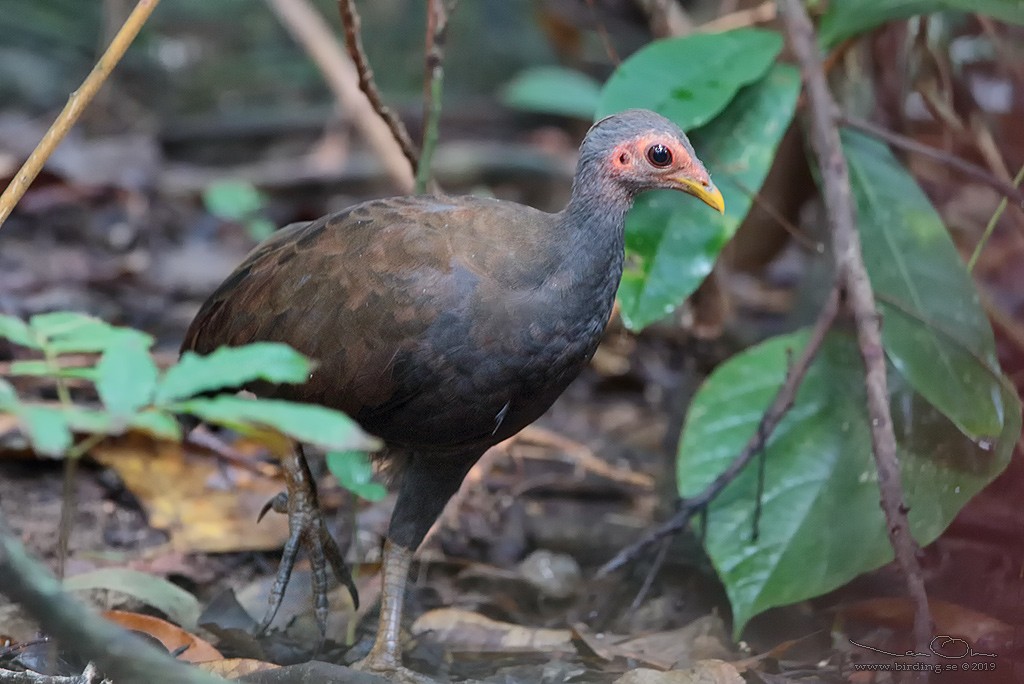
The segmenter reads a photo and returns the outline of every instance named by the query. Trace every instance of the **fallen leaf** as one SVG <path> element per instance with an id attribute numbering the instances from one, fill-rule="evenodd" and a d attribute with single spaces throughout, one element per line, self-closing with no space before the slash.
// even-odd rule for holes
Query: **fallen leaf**
<path id="1" fill-rule="evenodd" d="M 70 577 L 64 581 L 65 588 L 70 591 L 100 589 L 119 592 L 131 596 L 146 605 L 155 608 L 179 625 L 186 629 L 195 629 L 201 611 L 198 601 L 193 595 L 165 579 L 126 568 L 108 567 Z"/>
<path id="2" fill-rule="evenodd" d="M 571 630 L 535 628 L 497 621 L 477 613 L 453 608 L 442 608 L 429 611 L 420 616 L 413 624 L 411 630 L 416 636 L 429 634 L 432 639 L 442 643 L 451 650 L 499 652 L 504 651 L 573 651 Z"/>
<path id="3" fill-rule="evenodd" d="M 227 679 L 232 680 L 255 673 L 279 668 L 279 665 L 249 658 L 233 658 L 199 663 L 198 668 L 212 674 L 218 675 Z"/>
<path id="4" fill-rule="evenodd" d="M 162 619 L 142 614 L 111 610 L 103 613 L 103 617 L 126 629 L 150 636 L 157 640 L 171 653 L 183 648 L 176 658 L 186 662 L 197 663 L 223 659 L 222 654 L 208 642 Z"/>
<path id="5" fill-rule="evenodd" d="M 274 550 L 282 547 L 288 536 L 287 516 L 267 515 L 259 525 L 256 519 L 264 504 L 282 489 L 282 482 L 236 464 L 225 462 L 207 454 L 198 454 L 177 444 L 156 441 L 140 436 L 130 436 L 98 447 L 90 453 L 94 459 L 117 472 L 126 486 L 141 502 L 153 527 L 168 532 L 172 549 L 183 552 L 225 552 L 247 550 Z"/>
<path id="6" fill-rule="evenodd" d="M 977 647 L 998 647 L 1012 640 L 1014 633 L 1012 626 L 996 618 L 955 603 L 938 600 L 928 600 L 935 626 L 936 636 L 943 635 L 965 640 Z M 901 597 L 881 597 L 847 604 L 839 608 L 839 614 L 845 618 L 899 630 L 910 630 L 914 625 L 914 607 L 909 599 Z"/>
<path id="7" fill-rule="evenodd" d="M 730 664 L 720 660 L 711 659 L 699 661 L 692 666 L 684 670 L 674 670 L 666 672 L 649 669 L 639 669 L 628 672 L 615 680 L 614 684 L 743 684 L 744 680 L 737 670 Z"/>

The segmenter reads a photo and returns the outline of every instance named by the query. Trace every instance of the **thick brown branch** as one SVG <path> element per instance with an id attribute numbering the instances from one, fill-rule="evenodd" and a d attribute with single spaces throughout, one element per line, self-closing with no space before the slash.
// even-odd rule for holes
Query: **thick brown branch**
<path id="1" fill-rule="evenodd" d="M 844 125 L 882 140 L 895 147 L 933 159 L 971 178 L 992 188 L 1008 199 L 1024 207 L 1024 192 L 1009 182 L 994 175 L 985 169 L 943 150 L 919 143 L 911 138 L 883 128 L 865 120 L 841 114 L 840 122 Z"/>
<path id="2" fill-rule="evenodd" d="M 864 263 L 857 229 L 848 169 L 842 149 L 835 113 L 837 109 L 826 80 L 813 27 L 801 0 L 782 0 L 781 7 L 791 48 L 800 64 L 806 88 L 811 146 L 821 171 L 828 221 L 832 235 L 837 274 L 843 283 L 856 325 L 858 342 L 865 367 L 865 383 L 874 457 L 878 472 L 882 506 L 896 559 L 904 574 L 910 596 L 915 605 L 915 648 L 921 652 L 927 652 L 932 627 L 922 572 L 917 558 L 918 546 L 910 532 L 899 467 L 896 442 L 889 407 L 885 356 L 881 340 L 880 321 L 871 284 Z"/>
<path id="3" fill-rule="evenodd" d="M 790 367 L 782 384 L 769 407 L 763 415 L 756 430 L 742 451 L 721 474 L 698 495 L 681 501 L 673 517 L 646 533 L 640 540 L 625 548 L 598 570 L 597 577 L 603 577 L 633 561 L 645 552 L 648 548 L 662 539 L 685 529 L 694 515 L 705 509 L 742 471 L 755 456 L 762 452 L 776 427 L 794 403 L 797 392 L 810 366 L 835 320 L 839 307 L 839 288 L 838 283 L 832 290 L 818 317 L 807 343 L 800 355 Z"/>
<path id="4" fill-rule="evenodd" d="M 415 171 L 419 164 L 419 157 L 406 128 L 400 119 L 385 105 L 375 82 L 373 74 L 364 50 L 361 38 L 361 21 L 353 0 L 337 0 L 344 29 L 347 49 L 359 75 L 359 86 L 378 114 L 387 124 L 396 140 Z"/>

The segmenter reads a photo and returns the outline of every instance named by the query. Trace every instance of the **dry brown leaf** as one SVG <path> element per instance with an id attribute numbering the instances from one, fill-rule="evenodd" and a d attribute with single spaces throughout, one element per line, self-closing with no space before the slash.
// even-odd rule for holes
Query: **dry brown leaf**
<path id="1" fill-rule="evenodd" d="M 413 624 L 411 630 L 414 635 L 429 634 L 433 640 L 444 643 L 448 649 L 470 651 L 533 651 L 544 652 L 573 650 L 571 630 L 548 629 L 528 627 L 494 620 L 474 612 L 451 608 L 443 608 L 430 611 L 420 616 Z"/>
<path id="2" fill-rule="evenodd" d="M 244 658 L 234 658 L 206 662 L 199 664 L 199 669 L 220 676 L 229 680 L 237 679 L 258 672 L 279 669 L 279 665 L 259 660 Z"/>
<path id="3" fill-rule="evenodd" d="M 209 455 L 195 453 L 177 444 L 156 441 L 140 436 L 132 436 L 95 448 L 91 454 L 94 459 L 117 472 L 127 487 L 141 501 L 152 527 L 169 532 L 171 548 L 183 552 L 224 552 L 244 550 L 271 550 L 280 548 L 288 537 L 288 525 L 286 516 L 269 515 L 257 526 L 256 518 L 264 504 L 281 490 L 283 483 L 232 463 L 227 463 Z"/>
<path id="4" fill-rule="evenodd" d="M 222 654 L 208 642 L 190 633 L 171 623 L 156 617 L 135 613 L 112 610 L 103 613 L 103 617 L 127 629 L 148 635 L 158 640 L 170 653 L 185 648 L 176 658 L 185 662 L 198 663 L 223 659 Z"/>
<path id="5" fill-rule="evenodd" d="M 744 680 L 736 669 L 730 664 L 720 660 L 711 659 L 699 661 L 685 670 L 674 670 L 666 672 L 649 669 L 639 669 L 628 672 L 616 680 L 613 684 L 743 684 Z"/>
<path id="6" fill-rule="evenodd" d="M 937 600 L 930 600 L 929 605 L 935 625 L 936 636 L 944 635 L 966 640 L 976 646 L 989 646 L 1002 644 L 1013 637 L 1014 628 L 1001 620 L 958 604 Z M 845 618 L 901 630 L 910 630 L 914 621 L 914 606 L 908 599 L 901 597 L 882 597 L 855 602 L 842 606 L 838 613 Z"/>

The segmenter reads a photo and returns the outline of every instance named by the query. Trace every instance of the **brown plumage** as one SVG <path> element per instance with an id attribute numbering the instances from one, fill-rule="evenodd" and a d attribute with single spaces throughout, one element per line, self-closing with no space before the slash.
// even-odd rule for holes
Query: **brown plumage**
<path id="1" fill-rule="evenodd" d="M 658 187 L 688 191 L 721 211 L 722 199 L 682 132 L 668 120 L 645 110 L 633 110 L 597 122 L 583 143 L 571 200 L 565 211 L 550 214 L 510 202 L 470 197 L 402 197 L 366 202 L 313 222 L 286 227 L 257 247 L 207 301 L 191 325 L 182 348 L 207 353 L 220 346 L 262 341 L 283 341 L 320 362 L 306 384 L 253 388 L 258 394 L 321 404 L 345 411 L 387 444 L 381 457 L 401 484 L 390 529 L 381 628 L 367 667 L 392 670 L 399 667 L 397 638 L 401 586 L 410 556 L 474 462 L 489 447 L 521 430 L 543 413 L 590 360 L 608 319 L 622 270 L 624 216 L 637 192 Z"/>

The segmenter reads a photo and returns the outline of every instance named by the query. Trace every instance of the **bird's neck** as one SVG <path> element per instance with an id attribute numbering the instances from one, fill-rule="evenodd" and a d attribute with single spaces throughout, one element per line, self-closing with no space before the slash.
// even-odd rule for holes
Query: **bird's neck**
<path id="1" fill-rule="evenodd" d="M 591 298 L 591 305 L 602 309 L 611 307 L 622 273 L 624 254 L 624 224 L 625 216 L 632 203 L 632 198 L 616 188 L 593 184 L 585 187 L 575 186 L 570 202 L 559 216 L 560 228 L 558 234 L 563 236 L 564 268 L 570 288 Z"/>

